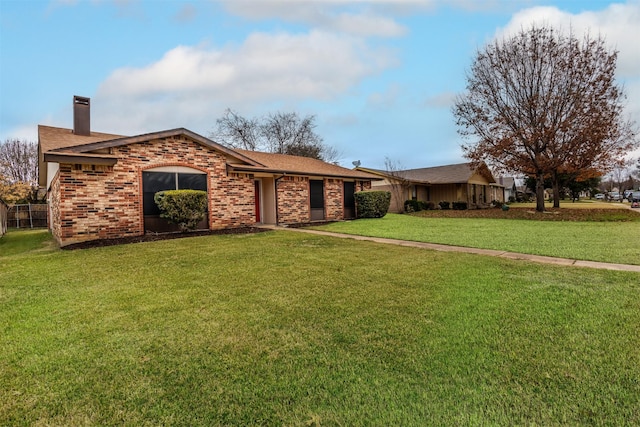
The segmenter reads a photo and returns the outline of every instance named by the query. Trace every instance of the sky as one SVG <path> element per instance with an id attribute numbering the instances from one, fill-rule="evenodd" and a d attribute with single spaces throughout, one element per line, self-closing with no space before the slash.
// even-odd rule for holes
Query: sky
<path id="1" fill-rule="evenodd" d="M 227 107 L 248 118 L 279 112 L 297 112 L 300 116 L 315 115 L 316 132 L 339 153 L 339 164 L 350 168 L 355 160 L 365 167 L 384 168 L 386 157 L 400 168 L 418 168 L 465 162 L 452 110 L 455 96 L 465 91 L 466 77 L 476 53 L 497 38 L 503 38 L 535 23 L 604 37 L 611 48 L 619 51 L 616 77 L 627 93 L 626 115 L 640 124 L 640 0 L 191 0 L 0 0 L 0 141 L 15 138 L 37 141 L 37 124 L 69 128 L 73 127 L 72 96 L 91 97 L 91 129 L 95 131 L 129 136 L 183 127 L 208 138 Z"/>

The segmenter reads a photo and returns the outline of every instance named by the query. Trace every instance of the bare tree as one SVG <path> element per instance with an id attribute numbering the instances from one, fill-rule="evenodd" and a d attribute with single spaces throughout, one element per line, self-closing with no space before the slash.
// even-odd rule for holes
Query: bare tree
<path id="1" fill-rule="evenodd" d="M 15 202 L 22 199 L 35 200 L 38 187 L 38 156 L 37 143 L 18 139 L 7 139 L 0 144 L 0 198 L 4 199 L 8 202 Z"/>
<path id="2" fill-rule="evenodd" d="M 343 153 L 335 147 L 323 144 L 321 154 L 321 159 L 326 162 L 338 164 L 341 157 L 342 157 Z"/>
<path id="3" fill-rule="evenodd" d="M 0 171 L 10 182 L 20 182 L 37 185 L 38 177 L 38 152 L 37 143 L 31 141 L 27 141 L 15 139 L 6 139 L 0 146 Z"/>
<path id="4" fill-rule="evenodd" d="M 260 139 L 261 128 L 256 119 L 248 119 L 242 116 L 230 109 L 226 109 L 223 116 L 216 120 L 217 129 L 210 135 L 215 141 L 231 148 L 239 148 L 254 151 L 260 149 L 261 140 Z"/>
<path id="5" fill-rule="evenodd" d="M 240 148 L 255 151 L 262 151 L 315 158 L 330 162 L 336 162 L 340 155 L 335 148 L 325 145 L 322 139 L 315 131 L 315 116 L 311 115 L 300 118 L 297 113 L 272 113 L 265 117 L 248 119 L 231 110 L 227 109 L 222 117 L 216 120 L 217 126 L 215 131 L 210 134 L 211 138 L 224 145 L 233 148 Z"/>
<path id="6" fill-rule="evenodd" d="M 633 190 L 634 184 L 634 180 L 632 175 L 631 166 L 631 161 L 627 161 L 629 162 L 616 164 L 609 174 L 610 190 L 613 190 L 613 187 L 618 188 L 617 189 L 621 196 L 620 201 L 623 201 L 622 196 L 626 190 Z"/>
<path id="7" fill-rule="evenodd" d="M 403 168 L 400 162 L 393 160 L 387 156 L 384 163 L 386 173 L 389 178 L 389 183 L 395 204 L 396 210 L 398 212 L 404 212 L 404 203 L 410 187 L 410 182 L 403 173 Z"/>
<path id="8" fill-rule="evenodd" d="M 315 116 L 306 116 L 301 118 L 295 113 L 283 113 L 279 112 L 274 114 L 269 114 L 262 125 L 262 134 L 266 141 L 270 152 L 316 158 L 321 158 L 323 142 L 321 137 L 315 133 Z"/>
<path id="9" fill-rule="evenodd" d="M 477 137 L 475 141 L 462 146 L 466 157 L 477 163 L 484 160 L 497 170 L 536 177 L 537 211 L 544 211 L 544 178 L 552 178 L 554 188 L 554 201 L 558 200 L 558 177 L 563 174 L 606 173 L 639 143 L 633 131 L 633 123 L 623 118 L 624 94 L 622 88 L 614 82 L 617 52 L 609 52 L 602 38 L 591 39 L 587 33 L 582 42 L 571 34 L 567 36 L 557 33 L 553 28 L 532 26 L 528 31 L 522 30 L 514 37 L 490 44 L 478 52 L 467 79 L 467 92 L 457 98 L 453 110 L 460 133 L 464 138 Z"/>
<path id="10" fill-rule="evenodd" d="M 637 159 L 636 160 L 635 169 L 633 169 L 631 174 L 635 179 L 640 180 L 640 157 Z"/>

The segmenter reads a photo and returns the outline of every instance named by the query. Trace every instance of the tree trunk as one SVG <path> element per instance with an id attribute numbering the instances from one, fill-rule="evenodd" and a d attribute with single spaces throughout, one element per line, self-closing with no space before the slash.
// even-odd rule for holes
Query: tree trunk
<path id="1" fill-rule="evenodd" d="M 554 173 L 553 180 L 553 207 L 555 208 L 559 208 L 560 206 L 559 199 L 560 201 L 560 188 L 557 176 Z"/>
<path id="2" fill-rule="evenodd" d="M 545 203 L 544 194 L 544 175 L 540 172 L 536 177 L 536 211 L 541 212 L 545 211 L 544 201 Z"/>

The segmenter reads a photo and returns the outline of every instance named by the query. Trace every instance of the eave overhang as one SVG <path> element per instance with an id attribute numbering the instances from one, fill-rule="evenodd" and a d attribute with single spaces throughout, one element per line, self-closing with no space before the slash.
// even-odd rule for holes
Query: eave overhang
<path id="1" fill-rule="evenodd" d="M 116 156 L 103 154 L 96 154 L 82 153 L 84 154 L 65 152 L 46 152 L 44 155 L 44 161 L 54 163 L 81 164 L 104 165 L 115 165 L 119 159 Z"/>
<path id="2" fill-rule="evenodd" d="M 382 180 L 382 178 L 372 175 L 367 174 L 359 175 L 339 174 L 323 172 L 319 172 L 295 170 L 287 170 L 257 166 L 233 164 L 228 163 L 227 166 L 229 172 L 255 173 L 268 173 L 280 175 L 311 176 L 337 178 L 363 180 Z"/>

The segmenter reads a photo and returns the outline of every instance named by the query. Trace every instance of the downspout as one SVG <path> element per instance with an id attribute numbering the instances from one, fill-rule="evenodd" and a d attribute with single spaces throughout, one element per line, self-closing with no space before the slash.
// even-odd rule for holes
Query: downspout
<path id="1" fill-rule="evenodd" d="M 278 181 L 283 178 L 286 174 L 282 172 L 282 175 L 276 178 L 275 178 L 274 182 L 275 198 L 276 220 L 276 226 L 279 226 L 279 216 L 278 195 Z"/>

